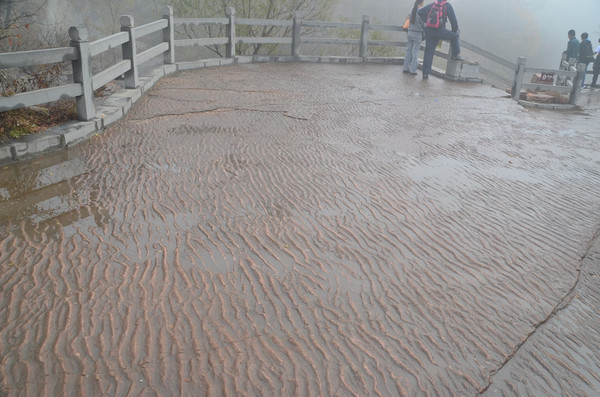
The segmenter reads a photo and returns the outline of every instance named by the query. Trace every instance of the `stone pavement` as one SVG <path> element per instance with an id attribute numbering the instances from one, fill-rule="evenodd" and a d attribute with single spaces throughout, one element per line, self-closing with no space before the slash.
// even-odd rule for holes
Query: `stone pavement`
<path id="1" fill-rule="evenodd" d="M 600 239 L 600 131 L 600 92 L 584 92 L 579 111 L 563 112 L 522 108 L 503 92 L 481 84 L 414 78 L 389 65 L 288 64 L 239 65 L 182 72 L 163 78 L 133 106 L 127 116 L 100 135 L 67 150 L 0 167 L 0 384 L 8 395 L 420 395 L 592 396 L 600 394 Z"/>

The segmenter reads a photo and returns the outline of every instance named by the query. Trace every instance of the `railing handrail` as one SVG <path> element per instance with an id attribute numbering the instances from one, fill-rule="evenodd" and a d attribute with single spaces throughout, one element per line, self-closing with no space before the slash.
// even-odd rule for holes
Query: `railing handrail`
<path id="1" fill-rule="evenodd" d="M 237 18 L 236 23 L 240 25 L 259 26 L 271 26 L 292 27 L 293 25 L 293 20 L 285 20 L 263 19 L 241 18 Z"/>
<path id="2" fill-rule="evenodd" d="M 0 53 L 0 69 L 4 69 L 25 67 L 41 65 L 45 64 L 58 63 L 66 61 L 72 61 L 78 59 L 78 54 L 75 48 L 71 47 L 61 47 L 59 48 L 55 48 L 34 50 L 18 52 Z"/>

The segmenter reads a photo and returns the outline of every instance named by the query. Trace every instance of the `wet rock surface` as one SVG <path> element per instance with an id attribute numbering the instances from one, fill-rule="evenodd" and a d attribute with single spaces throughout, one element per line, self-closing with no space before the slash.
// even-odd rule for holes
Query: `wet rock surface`
<path id="1" fill-rule="evenodd" d="M 480 84 L 455 83 L 432 78 L 426 82 L 403 74 L 398 66 L 294 64 L 253 64 L 184 72 L 161 79 L 121 122 L 75 148 L 0 168 L 0 384 L 8 395 L 588 395 L 600 394 L 598 317 L 600 142 L 598 100 L 590 93 L 581 97 L 585 111 L 557 112 L 526 109 L 506 98 L 503 92 Z"/>

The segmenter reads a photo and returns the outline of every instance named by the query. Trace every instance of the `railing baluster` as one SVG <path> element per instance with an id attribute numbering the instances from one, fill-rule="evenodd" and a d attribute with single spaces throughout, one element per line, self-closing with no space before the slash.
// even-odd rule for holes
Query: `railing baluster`
<path id="1" fill-rule="evenodd" d="M 359 57 L 366 58 L 369 37 L 370 25 L 370 15 L 363 15 L 361 33 L 361 38 L 359 50 Z"/>
<path id="2" fill-rule="evenodd" d="M 300 57 L 301 36 L 302 20 L 298 11 L 295 11 L 293 17 L 293 26 L 292 49 L 292 56 L 297 58 Z"/>
<path id="3" fill-rule="evenodd" d="M 517 68 L 515 72 L 515 77 L 512 89 L 512 98 L 517 101 L 518 101 L 520 97 L 520 93 L 523 82 L 524 73 L 525 71 L 525 67 L 527 60 L 525 57 L 519 57 L 517 63 Z"/>
<path id="4" fill-rule="evenodd" d="M 579 94 L 581 90 L 581 87 L 584 76 L 586 69 L 586 64 L 580 62 L 577 66 L 577 75 L 573 80 L 573 84 L 569 99 L 569 105 L 575 105 Z"/>
<path id="5" fill-rule="evenodd" d="M 130 89 L 135 88 L 139 85 L 137 58 L 137 51 L 134 26 L 134 17 L 129 15 L 120 16 L 121 31 L 128 32 L 130 40 L 122 45 L 123 59 L 131 61 L 131 69 L 125 73 L 125 86 Z"/>
<path id="6" fill-rule="evenodd" d="M 164 64 L 174 64 L 175 62 L 174 27 L 173 8 L 170 6 L 165 6 L 163 9 L 163 19 L 167 19 L 169 25 L 163 31 L 163 42 L 167 42 L 169 46 L 169 50 L 164 53 Z"/>
<path id="7" fill-rule="evenodd" d="M 235 43 L 236 40 L 235 17 L 236 12 L 234 7 L 226 7 L 226 16 L 230 19 L 226 29 L 227 31 L 227 36 L 229 40 L 228 44 L 226 46 L 226 58 L 233 58 L 236 56 Z"/>
<path id="8" fill-rule="evenodd" d="M 90 64 L 91 59 L 88 33 L 86 27 L 71 27 L 69 30 L 69 35 L 71 39 L 71 46 L 76 47 L 79 53 L 78 59 L 72 61 L 73 77 L 75 83 L 81 84 L 83 92 L 81 96 L 76 97 L 76 107 L 79 120 L 90 120 L 96 116 L 95 107 L 93 97 L 92 76 Z"/>

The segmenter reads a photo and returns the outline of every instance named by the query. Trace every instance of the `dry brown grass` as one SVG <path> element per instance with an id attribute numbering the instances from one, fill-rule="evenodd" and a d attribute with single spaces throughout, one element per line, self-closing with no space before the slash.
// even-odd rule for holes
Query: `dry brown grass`
<path id="1" fill-rule="evenodd" d="M 75 99 L 67 99 L 40 106 L 19 109 L 0 113 L 0 143 L 4 143 L 16 140 L 24 136 L 38 133 L 54 126 L 62 124 L 68 121 L 76 119 L 77 115 L 75 105 Z"/>

